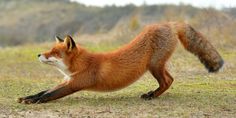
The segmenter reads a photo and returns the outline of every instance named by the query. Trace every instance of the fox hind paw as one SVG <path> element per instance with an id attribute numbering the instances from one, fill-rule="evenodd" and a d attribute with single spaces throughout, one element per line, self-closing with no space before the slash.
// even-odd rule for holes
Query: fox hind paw
<path id="1" fill-rule="evenodd" d="M 141 95 L 141 98 L 145 100 L 150 100 L 154 98 L 154 91 L 151 91 L 145 94 Z"/>

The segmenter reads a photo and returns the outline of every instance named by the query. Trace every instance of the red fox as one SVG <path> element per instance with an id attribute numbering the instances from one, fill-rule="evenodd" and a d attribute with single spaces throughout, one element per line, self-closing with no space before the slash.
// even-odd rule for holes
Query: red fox
<path id="1" fill-rule="evenodd" d="M 205 66 L 209 72 L 217 72 L 223 65 L 223 60 L 219 54 L 215 49 L 205 38 L 202 34 L 194 29 L 189 25 L 185 23 L 167 22 L 169 23 L 155 24 L 146 26 L 143 31 L 128 44 L 115 51 L 106 53 L 92 53 L 83 48 L 75 43 L 71 36 L 67 36 L 63 39 L 56 37 L 57 42 L 51 50 L 47 52 L 38 55 L 40 62 L 57 67 L 60 72 L 65 76 L 65 81 L 54 88 L 46 90 L 34 95 L 23 97 L 18 99 L 19 103 L 31 104 L 36 103 L 43 103 L 60 98 L 78 91 L 84 90 L 103 91 L 114 91 L 125 87 L 133 83 L 143 75 L 146 71 L 150 71 L 159 84 L 159 87 L 155 90 L 142 95 L 141 98 L 148 100 L 159 96 L 169 88 L 173 81 L 173 78 L 167 70 L 165 66 L 168 59 L 169 59 L 176 47 L 178 40 L 182 43 L 186 50 L 196 55 Z"/>

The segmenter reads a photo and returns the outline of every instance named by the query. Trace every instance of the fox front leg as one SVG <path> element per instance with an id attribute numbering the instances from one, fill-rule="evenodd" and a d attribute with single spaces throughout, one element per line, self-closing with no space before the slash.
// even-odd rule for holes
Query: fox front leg
<path id="1" fill-rule="evenodd" d="M 57 86 L 56 87 L 45 92 L 39 96 L 37 97 L 31 97 L 28 99 L 21 100 L 23 101 L 19 103 L 31 104 L 38 103 L 43 103 L 57 99 L 61 98 L 65 96 L 73 93 L 77 91 L 77 90 L 72 88 L 71 86 L 68 82 L 64 82 L 66 83 L 63 83 Z"/>
<path id="2" fill-rule="evenodd" d="M 77 91 L 78 90 L 73 90 L 70 86 L 66 85 L 67 86 L 63 86 L 56 89 L 51 90 L 47 92 L 40 97 L 38 97 L 40 98 L 36 100 L 35 103 L 43 103 L 54 100 L 58 99 L 71 94 Z"/>
<path id="3" fill-rule="evenodd" d="M 46 94 L 49 90 L 44 90 L 46 91 L 42 91 L 34 95 L 26 96 L 27 97 L 18 98 L 17 102 L 20 103 L 29 104 L 37 102 L 42 95 Z M 67 83 L 65 82 L 55 87 L 54 89 L 58 88 L 65 85 Z"/>

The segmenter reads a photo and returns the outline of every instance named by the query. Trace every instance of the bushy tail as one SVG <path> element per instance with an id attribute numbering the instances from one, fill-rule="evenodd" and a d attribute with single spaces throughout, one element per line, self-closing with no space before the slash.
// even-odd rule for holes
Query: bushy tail
<path id="1" fill-rule="evenodd" d="M 222 58 L 216 50 L 210 43 L 211 42 L 207 41 L 205 37 L 199 32 L 194 29 L 189 25 L 184 23 L 182 24 L 176 24 L 178 23 L 174 24 L 174 25 L 177 31 L 179 39 L 185 48 L 186 49 L 197 56 L 199 59 L 205 66 L 208 70 L 210 72 L 216 72 L 223 66 L 224 62 Z"/>

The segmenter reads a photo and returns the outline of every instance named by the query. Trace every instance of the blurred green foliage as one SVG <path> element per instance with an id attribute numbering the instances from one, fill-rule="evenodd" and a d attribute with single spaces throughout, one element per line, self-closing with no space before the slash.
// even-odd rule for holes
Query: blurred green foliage
<path id="1" fill-rule="evenodd" d="M 196 8 L 192 6 L 182 4 L 178 6 L 172 5 L 149 5 L 135 6 L 131 4 L 122 7 L 112 6 L 106 6 L 102 8 L 100 7 L 88 6 L 67 0 L 0 0 L 0 46 L 20 45 L 26 43 L 50 41 L 55 35 L 63 36 L 67 34 L 74 35 L 78 33 L 83 34 L 95 34 L 108 33 L 112 31 L 120 33 L 119 36 L 113 38 L 122 39 L 124 43 L 129 39 L 128 35 L 139 31 L 143 26 L 147 24 L 165 21 L 185 21 L 194 24 L 197 28 L 216 29 L 227 28 L 235 25 L 235 14 L 236 10 L 233 8 L 220 10 L 212 9 L 214 8 L 204 9 Z M 229 35 L 231 30 L 224 29 L 223 31 L 229 31 Z"/>

